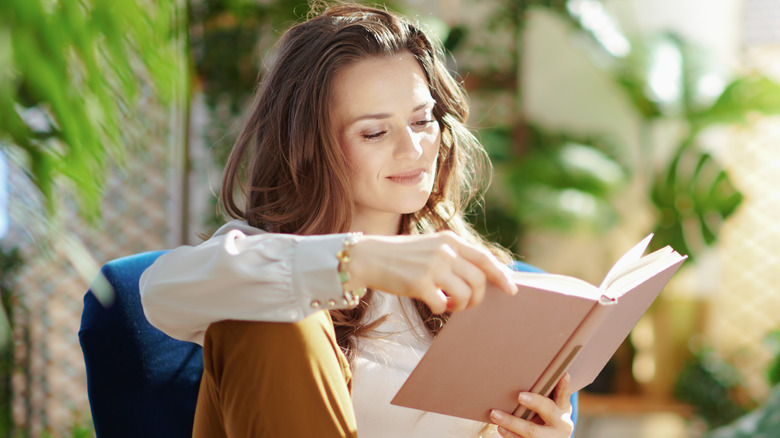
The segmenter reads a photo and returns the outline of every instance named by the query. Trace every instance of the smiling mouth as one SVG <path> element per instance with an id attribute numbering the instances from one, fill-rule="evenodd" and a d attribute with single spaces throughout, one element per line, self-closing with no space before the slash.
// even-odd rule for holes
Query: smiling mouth
<path id="1" fill-rule="evenodd" d="M 422 168 L 420 168 L 407 171 L 403 172 L 386 177 L 395 183 L 402 185 L 409 186 L 418 184 L 423 181 L 424 177 L 425 177 L 426 169 Z"/>

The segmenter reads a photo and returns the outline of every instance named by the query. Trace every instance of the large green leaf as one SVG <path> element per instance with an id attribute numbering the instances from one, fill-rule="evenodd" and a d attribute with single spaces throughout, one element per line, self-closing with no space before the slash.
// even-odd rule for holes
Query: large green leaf
<path id="1" fill-rule="evenodd" d="M 764 78 L 738 78 L 727 86 L 723 86 L 723 73 L 713 66 L 708 54 L 674 34 L 663 33 L 658 35 L 631 39 L 631 52 L 621 58 L 617 58 L 609 65 L 615 81 L 621 88 L 641 119 L 641 131 L 642 156 L 632 168 L 640 169 L 651 176 L 648 189 L 650 199 L 657 213 L 654 242 L 672 245 L 692 258 L 707 246 L 715 243 L 721 223 L 734 212 L 741 200 L 741 195 L 731 182 L 723 166 L 708 152 L 698 145 L 697 137 L 701 130 L 711 124 L 743 122 L 750 112 L 774 114 L 780 111 L 780 86 Z M 653 124 L 660 120 L 675 121 L 681 128 L 681 135 L 665 162 L 659 160 L 654 140 L 651 136 Z"/>
<path id="2" fill-rule="evenodd" d="M 750 76 L 740 77 L 731 82 L 711 107 L 704 111 L 692 115 L 692 121 L 698 129 L 713 124 L 726 124 L 745 123 L 749 114 L 753 113 L 769 115 L 780 114 L 780 84 L 760 75 L 752 75 Z"/>
<path id="3" fill-rule="evenodd" d="M 178 67 L 174 0 L 152 2 L 133 0 L 118 2 L 106 0 L 80 0 L 57 2 L 42 0 L 6 0 L 0 3 L 0 77 L 0 145 L 5 148 L 19 148 L 27 155 L 27 170 L 44 195 L 50 210 L 55 208 L 53 183 L 63 176 L 80 202 L 82 214 L 95 218 L 98 214 L 102 184 L 111 161 L 121 165 L 127 147 L 124 130 L 132 127 L 137 115 L 135 110 L 140 90 L 155 87 L 158 100 L 165 102 L 182 89 L 182 81 L 176 81 Z M 31 119 L 30 114 L 44 116 Z"/>
<path id="4" fill-rule="evenodd" d="M 654 230 L 657 243 L 671 245 L 680 252 L 693 257 L 716 240 L 719 228 L 725 219 L 733 213 L 742 200 L 742 196 L 731 182 L 724 168 L 712 155 L 695 147 L 694 143 L 688 142 L 678 148 L 677 153 L 663 172 L 655 174 L 651 189 L 650 198 L 659 214 Z"/>
<path id="5" fill-rule="evenodd" d="M 663 167 L 661 172 L 655 173 L 650 195 L 659 215 L 654 231 L 658 237 L 656 241 L 670 244 L 680 251 L 693 257 L 703 249 L 716 241 L 719 229 L 724 220 L 734 212 L 742 200 L 742 196 L 732 183 L 722 164 L 707 151 L 698 146 L 696 139 L 699 132 L 710 125 L 719 124 L 745 123 L 749 114 L 780 114 L 780 85 L 764 77 L 758 76 L 739 77 L 731 82 L 707 109 L 697 112 L 695 103 L 686 104 L 689 136 L 678 145 L 667 166 Z"/>

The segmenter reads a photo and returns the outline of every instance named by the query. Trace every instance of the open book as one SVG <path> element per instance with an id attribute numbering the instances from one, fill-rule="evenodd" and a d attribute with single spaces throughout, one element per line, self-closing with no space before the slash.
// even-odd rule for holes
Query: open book
<path id="1" fill-rule="evenodd" d="M 426 354 L 393 399 L 392 404 L 480 421 L 488 422 L 490 409 L 497 409 L 529 419 L 534 414 L 518 405 L 517 396 L 520 391 L 531 391 L 548 396 L 566 371 L 570 373 L 572 390 L 578 391 L 593 381 L 686 258 L 667 246 L 642 257 L 653 235 L 649 235 L 626 253 L 611 269 L 599 288 L 576 278 L 560 275 L 520 272 L 513 273 L 519 292 L 514 296 L 510 296 L 489 285 L 483 302 L 474 308 L 454 314 L 439 334 Z"/>

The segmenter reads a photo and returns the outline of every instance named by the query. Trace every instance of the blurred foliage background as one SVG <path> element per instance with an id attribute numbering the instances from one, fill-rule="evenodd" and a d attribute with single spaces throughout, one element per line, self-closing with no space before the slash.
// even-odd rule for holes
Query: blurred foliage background
<path id="1" fill-rule="evenodd" d="M 490 104 L 490 114 L 479 114 L 474 125 L 494 164 L 496 176 L 482 204 L 475 206 L 471 216 L 481 230 L 521 255 L 527 252 L 524 236 L 547 232 L 606 236 L 620 224 L 632 220 L 637 211 L 620 207 L 626 198 L 641 197 L 648 221 L 639 225 L 644 233 L 655 232 L 657 245 L 671 245 L 693 262 L 717 242 L 721 225 L 744 200 L 721 161 L 701 137 L 711 127 L 744 124 L 750 116 L 780 114 L 780 85 L 758 73 L 732 71 L 725 74 L 698 45 L 673 32 L 625 32 L 600 0 L 492 0 L 484 22 L 446 21 L 426 13 L 418 3 L 399 1 L 387 2 L 388 7 L 416 17 L 440 38 L 448 52 L 450 67 L 464 82 L 478 109 Z M 207 0 L 124 0 L 6 0 L 0 3 L 0 146 L 21 165 L 46 202 L 41 216 L 55 217 L 73 199 L 84 218 L 99 224 L 106 175 L 144 151 L 142 142 L 130 138 L 144 103 L 151 99 L 185 108 L 188 124 L 201 101 L 206 113 L 197 126 L 184 126 L 187 151 L 196 143 L 204 145 L 210 168 L 221 169 L 234 139 L 241 116 L 263 71 L 262 58 L 273 54 L 273 46 L 282 31 L 309 11 L 305 1 Z M 610 132 L 558 129 L 535 119 L 526 102 L 530 91 L 523 77 L 529 66 L 526 39 L 529 15 L 545 14 L 566 28 L 569 37 L 595 70 L 606 76 L 638 122 L 631 144 Z M 703 349 L 682 372 L 677 387 L 678 397 L 701 408 L 702 415 L 713 427 L 730 423 L 757 405 L 731 396 L 740 380 L 722 359 Z M 0 366 L 0 429 L 12 433 L 10 372 L 14 359 L 8 342 Z M 19 292 L 10 280 L 24 260 L 12 247 L 3 256 L 2 290 L 5 313 L 13 314 Z M 223 220 L 216 215 L 213 192 L 207 217 L 194 227 L 209 234 Z M 185 162 L 185 172 L 205 164 Z M 477 7 L 478 1 L 463 1 L 464 8 Z M 660 136 L 660 128 L 672 125 L 674 129 Z M 10 327 L 3 336 L 10 340 Z M 65 231 L 61 224 L 53 232 Z"/>
<path id="2" fill-rule="evenodd" d="M 100 220 L 104 188 L 111 169 L 121 168 L 134 154 L 148 153 L 131 137 L 139 125 L 139 108 L 150 99 L 168 102 L 186 93 L 187 82 L 178 80 L 183 47 L 179 37 L 187 22 L 182 9 L 184 3 L 175 1 L 37 0 L 3 0 L 0 4 L 0 147 L 13 165 L 19 165 L 40 193 L 42 207 L 30 221 L 47 224 L 53 234 L 67 233 L 69 224 L 60 223 L 61 212 L 75 202 L 81 215 L 95 226 Z M 14 425 L 12 375 L 19 372 L 14 357 L 29 348 L 29 331 L 14 336 L 14 314 L 24 311 L 20 293 L 37 293 L 14 281 L 26 261 L 14 243 L 6 240 L 1 253 L 0 288 L 3 303 L 0 327 L 0 436 L 9 437 L 31 436 L 31 425 Z M 73 436 L 90 436 L 90 429 L 79 423 L 70 428 Z M 21 225 L 32 230 L 36 225 L 29 223 Z"/>
<path id="3" fill-rule="evenodd" d="M 506 51 L 512 60 L 509 64 L 510 71 L 500 72 L 500 77 L 515 78 L 509 87 L 491 80 L 497 72 L 468 72 L 477 76 L 476 88 L 496 86 L 514 91 L 515 100 L 509 110 L 512 114 L 509 123 L 481 131 L 483 140 L 502 176 L 493 191 L 502 194 L 485 203 L 491 214 L 483 215 L 485 231 L 498 229 L 505 245 L 511 247 L 516 240 L 516 230 L 553 228 L 567 230 L 587 225 L 603 232 L 622 219 L 612 205 L 614 194 L 630 182 L 637 183 L 653 205 L 655 221 L 649 231 L 654 232 L 656 245 L 669 245 L 692 258 L 716 240 L 719 226 L 738 206 L 741 198 L 721 164 L 697 142 L 698 135 L 709 126 L 744 122 L 750 113 L 777 114 L 780 109 L 780 88 L 775 82 L 758 75 L 734 76 L 729 83 L 712 88 L 704 85 L 714 74 L 701 51 L 678 35 L 664 33 L 655 35 L 624 35 L 598 1 L 506 1 L 496 11 L 490 28 L 512 29 L 512 44 L 521 49 Z M 639 137 L 640 153 L 633 160 L 624 152 L 629 146 L 617 144 L 610 138 L 579 138 L 575 133 L 546 131 L 523 113 L 524 86 L 520 80 L 523 62 L 523 19 L 531 8 L 546 8 L 559 16 L 583 42 L 580 46 L 595 65 L 612 79 L 640 119 Z M 653 136 L 654 123 L 678 123 L 679 133 L 660 162 Z M 571 208 L 577 204 L 591 206 L 587 208 Z M 451 47 L 456 57 L 459 48 Z"/>
<path id="4" fill-rule="evenodd" d="M 123 132 L 133 124 L 138 101 L 150 93 L 164 100 L 170 100 L 183 84 L 176 81 L 176 46 L 172 40 L 177 24 L 177 4 L 172 1 L 139 1 L 115 2 L 100 0 L 66 1 L 6 0 L 0 6 L 0 138 L 5 147 L 24 155 L 26 169 L 48 203 L 49 213 L 53 212 L 55 199 L 54 185 L 66 181 L 85 215 L 96 219 L 100 209 L 102 182 L 106 179 L 109 163 L 121 164 L 127 156 Z"/>

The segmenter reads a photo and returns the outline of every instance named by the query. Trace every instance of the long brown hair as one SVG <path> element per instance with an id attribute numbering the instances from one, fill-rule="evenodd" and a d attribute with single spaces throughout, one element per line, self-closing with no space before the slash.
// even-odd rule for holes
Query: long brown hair
<path id="1" fill-rule="evenodd" d="M 388 11 L 349 3 L 336 3 L 329 6 L 314 5 L 308 20 L 290 28 L 280 40 L 275 62 L 260 84 L 248 117 L 227 162 L 220 202 L 229 216 L 246 220 L 250 225 L 272 232 L 308 235 L 348 232 L 352 216 L 352 196 L 348 176 L 348 165 L 334 133 L 330 121 L 331 96 L 334 79 L 340 70 L 366 58 L 408 51 L 416 58 L 426 76 L 435 105 L 434 115 L 442 129 L 434 188 L 425 206 L 416 213 L 403 215 L 399 233 L 412 234 L 451 230 L 470 241 L 487 247 L 505 263 L 511 259 L 505 250 L 482 239 L 464 219 L 464 210 L 470 201 L 482 193 L 475 186 L 491 169 L 483 148 L 465 125 L 469 107 L 464 90 L 447 71 L 441 50 L 416 25 Z M 340 347 L 351 357 L 354 336 L 363 336 L 372 326 L 365 325 L 362 320 L 368 308 L 369 296 L 355 309 L 331 311 Z M 446 320 L 447 315 L 435 316 L 423 302 L 416 302 L 417 310 L 431 333 L 436 334 Z"/>

